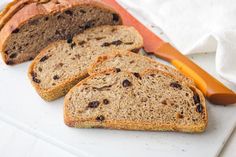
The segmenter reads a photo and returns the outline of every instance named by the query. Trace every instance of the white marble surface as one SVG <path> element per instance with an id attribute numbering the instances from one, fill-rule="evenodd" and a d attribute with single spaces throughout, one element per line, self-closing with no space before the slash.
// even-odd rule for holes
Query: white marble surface
<path id="1" fill-rule="evenodd" d="M 26 74 L 27 68 L 29 63 L 25 63 L 17 66 L 11 67 L 5 66 L 0 60 L 0 93 L 1 97 L 0 108 L 0 156 L 9 157 L 20 157 L 43 156 L 43 157 L 56 156 L 112 156 L 134 156 L 139 157 L 160 155 L 161 156 L 207 156 L 209 157 L 218 156 L 236 124 L 236 106 L 227 107 L 215 106 L 208 102 L 209 116 L 209 126 L 205 133 L 201 134 L 188 134 L 164 132 L 150 132 L 128 131 L 123 131 L 96 129 L 77 129 L 69 128 L 63 124 L 63 115 L 62 111 L 63 99 L 58 100 L 50 103 L 44 102 L 35 92 L 31 86 Z M 214 66 L 214 54 L 197 55 L 190 56 L 193 60 L 210 73 L 217 77 Z M 236 157 L 235 147 L 236 139 L 234 135 L 221 153 L 221 157 Z M 220 78 L 219 79 L 232 89 L 236 90 L 235 86 L 231 85 Z M 160 30 L 156 30 L 156 34 L 163 34 Z"/>
<path id="2" fill-rule="evenodd" d="M 234 132 L 232 134 L 229 138 L 227 142 L 221 152 L 219 156 L 220 157 L 236 157 L 235 149 L 236 147 L 236 129 L 234 129 Z"/>
<path id="3" fill-rule="evenodd" d="M 35 92 L 31 86 L 26 74 L 28 63 L 12 67 L 5 66 L 1 61 L 0 63 L 0 92 L 1 97 L 0 110 L 0 156 L 8 157 L 17 156 L 21 157 L 30 156 L 107 156 L 114 154 L 113 156 L 134 156 L 139 157 L 159 155 L 162 156 L 204 156 L 213 157 L 218 155 L 231 132 L 235 126 L 236 114 L 236 106 L 227 107 L 215 106 L 208 102 L 209 118 L 209 126 L 205 133 L 201 134 L 188 134 L 164 132 L 150 132 L 128 131 L 123 131 L 96 129 L 77 129 L 69 128 L 63 124 L 63 115 L 62 111 L 63 99 L 58 100 L 50 103 L 44 102 Z M 215 74 L 214 69 L 213 54 L 205 54 L 201 55 L 189 56 L 196 62 L 209 72 Z M 235 157 L 235 138 L 232 137 L 232 141 L 225 148 L 221 156 L 224 157 Z M 235 87 L 228 85 L 235 90 Z"/>

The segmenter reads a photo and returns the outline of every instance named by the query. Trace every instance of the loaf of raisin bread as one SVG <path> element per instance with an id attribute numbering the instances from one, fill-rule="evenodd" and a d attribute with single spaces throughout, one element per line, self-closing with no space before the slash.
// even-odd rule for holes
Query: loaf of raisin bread
<path id="1" fill-rule="evenodd" d="M 143 46 L 143 40 L 141 36 L 133 27 L 123 26 L 100 26 L 102 27 L 91 28 L 76 36 L 72 39 L 64 40 L 52 43 L 39 54 L 34 60 L 31 65 L 29 69 L 29 77 L 32 83 L 36 90 L 43 99 L 50 101 L 65 95 L 69 90 L 69 89 L 75 85 L 81 80 L 88 76 L 88 68 L 91 63 L 100 55 L 106 52 L 116 50 L 114 49 L 125 50 L 137 50 Z"/>
<path id="2" fill-rule="evenodd" d="M 32 60 L 42 49 L 52 42 L 57 40 L 70 38 L 75 35 L 89 28 L 102 25 L 115 25 L 122 24 L 122 20 L 117 12 L 101 3 L 94 0 L 25 0 L 15 0 L 4 9 L 0 15 L 0 50 L 4 61 L 9 65 L 20 63 L 28 60 Z"/>
<path id="3" fill-rule="evenodd" d="M 116 129 L 139 130 L 148 130 L 192 132 L 200 132 L 204 131 L 207 125 L 208 118 L 205 100 L 201 92 L 193 86 L 183 83 L 170 74 L 156 70 L 148 70 L 142 73 L 134 73 L 117 70 L 115 71 L 105 71 L 93 75 L 80 82 L 74 87 L 70 91 L 66 96 L 64 104 L 64 120 L 67 125 L 71 127 L 88 128 L 109 128 Z"/>
<path id="4" fill-rule="evenodd" d="M 109 69 L 115 68 L 124 71 L 136 72 L 137 73 L 144 71 L 147 69 L 157 69 L 165 72 L 170 73 L 186 83 L 194 85 L 194 81 L 191 78 L 187 77 L 178 71 L 171 67 L 158 62 L 148 57 L 138 54 L 133 53 L 129 51 L 121 50 L 116 50 L 113 52 L 104 54 L 98 57 L 95 62 L 91 64 L 88 71 L 90 75 Z"/>

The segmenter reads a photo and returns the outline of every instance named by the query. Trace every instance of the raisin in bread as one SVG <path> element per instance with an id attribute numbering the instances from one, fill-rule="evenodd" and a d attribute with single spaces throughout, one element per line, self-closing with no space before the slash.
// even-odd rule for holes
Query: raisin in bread
<path id="1" fill-rule="evenodd" d="M 71 0 L 67 1 L 63 0 L 15 0 L 7 6 L 0 16 L 0 50 L 4 61 L 9 65 L 20 63 L 32 59 L 46 46 L 54 41 L 69 38 L 91 27 L 103 25 L 113 25 L 122 24 L 122 20 L 117 12 L 101 3 L 93 0 Z"/>
<path id="2" fill-rule="evenodd" d="M 41 52 L 34 60 L 31 65 L 29 69 L 29 76 L 32 83 L 35 88 L 41 97 L 46 100 L 50 101 L 65 95 L 69 90 L 72 87 L 76 84 L 81 80 L 88 76 L 88 68 L 91 62 L 93 62 L 96 58 L 98 56 L 108 51 L 111 51 L 115 49 L 126 50 L 131 50 L 141 48 L 143 45 L 143 40 L 141 36 L 133 27 L 123 26 L 102 26 L 100 27 L 92 28 L 76 36 L 72 39 L 65 40 L 56 42 L 50 45 Z"/>
<path id="3" fill-rule="evenodd" d="M 123 71 L 137 72 L 141 72 L 147 69 L 157 69 L 165 72 L 170 73 L 186 83 L 194 85 L 194 81 L 190 78 L 184 75 L 178 71 L 166 65 L 160 63 L 148 57 L 139 54 L 131 53 L 133 52 L 123 50 L 123 51 L 116 50 L 116 51 L 99 56 L 93 64 L 91 64 L 88 71 L 90 75 L 103 71 L 107 69 L 117 68 Z"/>
<path id="4" fill-rule="evenodd" d="M 77 84 L 66 96 L 64 106 L 64 118 L 65 124 L 72 127 L 87 128 L 108 128 L 117 129 L 140 130 L 180 131 L 183 132 L 201 132 L 205 130 L 208 120 L 207 111 L 204 98 L 201 92 L 193 86 L 189 86 L 181 82 L 173 76 L 161 71 L 155 70 L 148 70 L 142 73 L 134 73 L 122 71 L 105 71 L 91 76 Z"/>

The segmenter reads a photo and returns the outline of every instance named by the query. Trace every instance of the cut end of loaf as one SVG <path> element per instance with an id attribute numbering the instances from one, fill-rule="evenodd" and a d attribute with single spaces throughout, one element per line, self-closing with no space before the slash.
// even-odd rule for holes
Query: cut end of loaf
<path id="1" fill-rule="evenodd" d="M 200 91 L 193 87 L 184 84 L 172 76 L 157 70 L 149 70 L 141 74 L 120 71 L 107 72 L 103 72 L 93 75 L 76 85 L 67 95 L 65 99 L 64 109 L 65 123 L 69 126 L 83 128 L 109 128 L 116 129 L 139 130 L 162 131 L 198 132 L 203 132 L 207 125 L 207 111 L 204 98 Z"/>
<path id="2" fill-rule="evenodd" d="M 20 63 L 31 60 L 44 48 L 51 43 L 58 40 L 71 38 L 75 35 L 82 32 L 87 29 L 90 28 L 103 25 L 117 25 L 122 23 L 120 15 L 113 10 L 95 1 L 91 1 L 90 3 L 84 3 L 77 1 L 71 1 L 67 3 L 72 3 L 71 5 L 65 4 L 56 4 L 52 1 L 45 3 L 40 3 L 36 5 L 35 3 L 31 3 L 26 5 L 21 9 L 16 12 L 4 25 L 0 33 L 0 35 L 4 37 L 4 39 L 0 40 L 2 55 L 4 60 L 7 65 L 12 65 Z M 49 12 L 42 12 L 36 13 L 38 8 L 42 7 L 43 8 L 48 5 L 49 8 L 45 10 L 55 9 L 58 7 L 50 8 L 52 5 L 59 6 L 64 9 L 59 9 Z M 28 12 L 32 12 L 36 16 L 27 18 Z M 4 19 L 4 16 L 1 18 Z"/>

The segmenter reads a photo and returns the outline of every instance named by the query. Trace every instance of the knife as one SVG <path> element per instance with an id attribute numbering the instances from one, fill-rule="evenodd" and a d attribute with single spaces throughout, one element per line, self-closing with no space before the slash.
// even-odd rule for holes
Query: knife
<path id="1" fill-rule="evenodd" d="M 189 59 L 181 53 L 175 48 L 167 42 L 166 42 L 157 36 L 146 27 L 134 17 L 125 9 L 114 0 L 101 0 L 105 3 L 113 8 L 119 12 L 123 20 L 124 25 L 131 26 L 135 27 L 140 33 L 144 39 L 144 50 L 149 53 L 154 55 L 172 64 L 184 74 L 190 77 L 194 80 L 196 85 L 203 93 L 206 98 L 211 102 L 218 105 L 227 105 L 236 103 L 236 94 L 231 90 L 225 86 Z"/>

